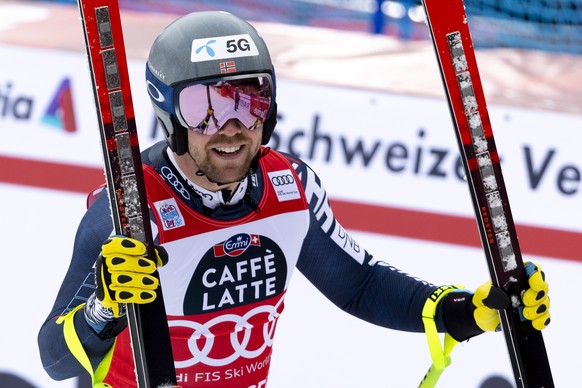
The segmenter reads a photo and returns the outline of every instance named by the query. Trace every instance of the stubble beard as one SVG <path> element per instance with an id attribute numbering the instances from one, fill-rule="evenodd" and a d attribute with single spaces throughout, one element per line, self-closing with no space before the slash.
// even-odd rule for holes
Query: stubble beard
<path id="1" fill-rule="evenodd" d="M 218 160 L 213 154 L 213 150 L 205 151 L 201 151 L 194 149 L 189 150 L 190 156 L 197 165 L 200 172 L 211 182 L 220 186 L 241 181 L 249 174 L 253 160 L 259 150 L 249 150 L 250 145 L 245 143 L 245 147 L 241 151 L 244 153 L 243 157 L 234 161 L 228 161 Z"/>

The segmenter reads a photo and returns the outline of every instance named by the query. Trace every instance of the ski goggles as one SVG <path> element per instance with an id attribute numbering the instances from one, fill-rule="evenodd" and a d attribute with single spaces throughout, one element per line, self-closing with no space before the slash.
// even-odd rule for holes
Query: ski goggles
<path id="1" fill-rule="evenodd" d="M 230 119 L 238 119 L 248 130 L 253 130 L 265 122 L 271 107 L 273 96 L 273 89 L 271 77 L 267 74 L 236 76 L 186 84 L 177 90 L 175 105 L 177 116 L 182 125 L 202 134 L 213 135 Z"/>

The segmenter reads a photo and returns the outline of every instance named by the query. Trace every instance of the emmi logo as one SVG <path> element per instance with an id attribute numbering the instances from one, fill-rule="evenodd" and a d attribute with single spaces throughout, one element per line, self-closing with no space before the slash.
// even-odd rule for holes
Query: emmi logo
<path id="1" fill-rule="evenodd" d="M 71 83 L 69 78 L 64 78 L 61 82 L 53 96 L 50 100 L 48 106 L 41 118 L 41 122 L 52 127 L 71 133 L 77 132 L 76 123 L 71 90 Z M 12 82 L 8 82 L 0 88 L 0 119 L 13 119 L 19 121 L 29 121 L 33 116 L 35 105 L 35 99 L 33 96 L 17 93 L 14 90 Z"/>

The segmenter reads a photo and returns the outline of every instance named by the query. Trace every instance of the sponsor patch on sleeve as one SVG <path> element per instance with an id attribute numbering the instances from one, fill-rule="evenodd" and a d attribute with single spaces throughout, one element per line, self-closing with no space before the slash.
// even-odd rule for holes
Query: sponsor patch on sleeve
<path id="1" fill-rule="evenodd" d="M 170 198 L 153 203 L 156 210 L 160 216 L 162 222 L 162 226 L 163 230 L 168 230 L 177 228 L 185 225 L 184 219 L 174 198 Z"/>
<path id="2" fill-rule="evenodd" d="M 301 198 L 298 186 L 293 174 L 290 169 L 285 169 L 287 170 L 282 170 L 268 173 L 269 179 L 276 193 L 277 197 L 280 202 L 297 199 Z"/>

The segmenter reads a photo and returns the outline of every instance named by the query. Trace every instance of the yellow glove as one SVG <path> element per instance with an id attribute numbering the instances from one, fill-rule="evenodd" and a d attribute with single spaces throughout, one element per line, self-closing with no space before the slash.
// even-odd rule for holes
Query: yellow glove
<path id="1" fill-rule="evenodd" d="M 528 288 L 522 293 L 521 297 L 523 305 L 520 309 L 520 313 L 523 319 L 531 321 L 534 328 L 538 330 L 544 329 L 550 322 L 548 289 L 548 285 L 545 279 L 545 275 L 538 265 L 527 261 L 524 265 L 528 279 Z M 509 304 L 509 298 L 505 292 L 498 287 L 494 287 L 490 281 L 477 288 L 473 297 L 473 304 L 476 306 L 473 314 L 478 327 L 485 331 L 498 331 L 500 328 L 500 322 L 499 315 L 497 311 L 506 308 Z"/>
<path id="2" fill-rule="evenodd" d="M 524 264 L 528 280 L 529 287 L 521 296 L 524 305 L 520 312 L 524 318 L 532 322 L 533 327 L 538 330 L 541 330 L 548 326 L 551 320 L 550 315 L 550 300 L 548 294 L 548 284 L 545 279 L 545 274 L 537 264 L 530 262 Z"/>
<path id="3" fill-rule="evenodd" d="M 486 331 L 496 331 L 500 330 L 500 318 L 497 310 L 508 308 L 510 301 L 508 295 L 501 289 L 492 285 L 491 281 L 487 281 L 476 289 L 475 293 L 472 299 L 475 306 L 475 309 L 473 313 L 475 321 L 481 330 Z"/>
<path id="4" fill-rule="evenodd" d="M 153 274 L 157 268 L 166 264 L 168 260 L 168 254 L 162 246 L 155 246 L 156 257 L 154 261 L 146 257 L 146 247 L 141 241 L 121 236 L 113 236 L 102 245 L 102 254 L 97 258 L 95 275 L 96 281 L 96 296 L 102 306 L 111 309 L 115 318 L 119 318 L 125 314 L 124 303 L 134 303 L 143 304 L 152 302 L 157 297 L 156 290 L 160 282 Z"/>

